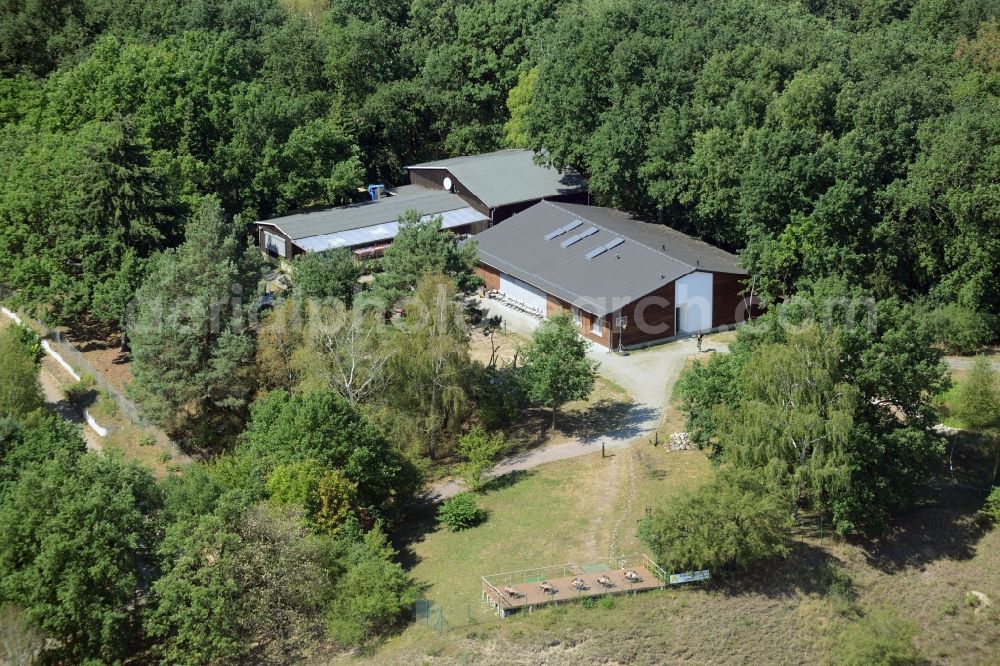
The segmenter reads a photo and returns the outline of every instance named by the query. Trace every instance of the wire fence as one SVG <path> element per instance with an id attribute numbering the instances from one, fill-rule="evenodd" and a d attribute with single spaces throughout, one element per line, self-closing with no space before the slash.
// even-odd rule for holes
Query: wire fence
<path id="1" fill-rule="evenodd" d="M 415 624 L 422 625 L 439 634 L 484 624 L 488 622 L 497 623 L 499 619 L 495 611 L 484 602 L 480 603 L 466 602 L 464 609 L 459 606 L 451 607 L 448 615 L 441 605 L 421 597 L 413 604 L 412 617 Z"/>
<path id="2" fill-rule="evenodd" d="M 86 375 L 93 380 L 98 390 L 116 402 L 119 410 L 135 425 L 144 428 L 155 427 L 148 420 L 144 418 L 136 405 L 121 393 L 117 388 L 107 381 L 100 371 L 71 343 L 64 336 L 61 331 L 49 327 L 43 323 L 22 313 L 17 314 L 23 322 L 31 326 L 42 338 L 48 342 L 52 349 L 63 357 L 81 376 Z"/>
<path id="3" fill-rule="evenodd" d="M 60 331 L 51 331 L 45 337 L 50 341 L 50 345 L 66 359 L 81 375 L 85 374 L 92 378 L 100 391 L 114 400 L 117 404 L 119 410 L 135 425 L 145 428 L 151 427 L 151 423 L 142 416 L 137 406 L 127 398 L 117 389 L 87 360 L 85 356 L 63 337 Z"/>

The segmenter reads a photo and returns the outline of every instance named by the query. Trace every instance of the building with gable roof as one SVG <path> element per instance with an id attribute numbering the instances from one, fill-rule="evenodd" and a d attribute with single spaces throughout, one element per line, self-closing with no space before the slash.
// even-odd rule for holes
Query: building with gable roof
<path id="1" fill-rule="evenodd" d="M 743 295 L 748 273 L 740 267 L 736 256 L 661 224 L 652 224 L 625 213 L 611 209 L 568 203 L 541 201 L 475 237 L 479 250 L 479 273 L 491 293 L 543 318 L 564 310 L 571 313 L 585 338 L 612 349 L 633 347 L 735 324 L 750 314 L 750 298 Z"/>

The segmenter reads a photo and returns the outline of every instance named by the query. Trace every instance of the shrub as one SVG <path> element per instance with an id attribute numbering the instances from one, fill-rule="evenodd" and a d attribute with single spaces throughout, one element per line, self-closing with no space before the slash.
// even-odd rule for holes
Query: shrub
<path id="1" fill-rule="evenodd" d="M 497 458 L 505 447 L 505 440 L 503 432 L 489 433 L 481 427 L 475 425 L 470 432 L 459 437 L 457 446 L 459 454 L 467 460 L 461 467 L 463 476 L 471 488 L 475 490 L 481 487 L 484 473 L 491 468 Z"/>
<path id="2" fill-rule="evenodd" d="M 66 387 L 65 391 L 67 399 L 73 404 L 78 407 L 83 407 L 89 400 L 91 392 L 90 387 L 81 380 Z"/>
<path id="3" fill-rule="evenodd" d="M 993 335 L 993 323 L 989 316 L 958 304 L 952 303 L 932 311 L 928 318 L 937 342 L 951 353 L 972 354 L 989 342 Z"/>
<path id="4" fill-rule="evenodd" d="M 474 496 L 470 493 L 462 493 L 444 501 L 438 511 L 438 521 L 453 532 L 459 531 L 473 527 L 483 522 L 489 513 L 485 510 L 479 507 Z"/>
<path id="5" fill-rule="evenodd" d="M 94 407 L 94 411 L 100 416 L 111 418 L 117 416 L 119 404 L 108 392 L 101 391 L 98 396 L 97 401 Z"/>
<path id="6" fill-rule="evenodd" d="M 23 347 L 9 327 L 0 329 L 0 416 L 8 416 L 22 417 L 43 406 L 44 402 L 38 378 L 39 367 L 24 351 Z"/>
<path id="7" fill-rule="evenodd" d="M 45 351 L 42 346 L 42 339 L 34 329 L 24 324 L 13 324 L 11 327 L 11 333 L 13 337 L 24 350 L 27 357 L 31 358 L 36 365 L 40 363 Z"/>
<path id="8" fill-rule="evenodd" d="M 973 428 L 984 429 L 995 423 L 1000 417 L 1000 387 L 998 383 L 997 375 L 988 359 L 978 355 L 973 361 L 968 376 L 957 388 L 956 415 Z"/>
<path id="9" fill-rule="evenodd" d="M 763 480 L 749 470 L 723 467 L 713 480 L 692 493 L 655 512 L 640 524 L 639 535 L 652 550 L 659 564 L 670 572 L 698 569 L 744 569 L 757 562 L 787 553 L 789 526 L 789 501 L 784 496 L 768 490 Z"/>
<path id="10" fill-rule="evenodd" d="M 995 522 L 1000 522 L 1000 486 L 995 486 L 988 496 L 982 511 L 988 518 Z"/>
<path id="11" fill-rule="evenodd" d="M 878 610 L 865 615 L 846 630 L 840 643 L 839 663 L 845 666 L 903 666 L 921 664 L 923 661 L 913 644 L 914 628 L 909 624 L 904 622 L 888 611 Z"/>

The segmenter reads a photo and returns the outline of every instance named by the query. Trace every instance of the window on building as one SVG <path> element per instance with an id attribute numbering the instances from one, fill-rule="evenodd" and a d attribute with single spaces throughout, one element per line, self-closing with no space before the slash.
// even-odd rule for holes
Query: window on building
<path id="1" fill-rule="evenodd" d="M 601 319 L 595 315 L 591 315 L 591 324 L 590 331 L 592 334 L 600 336 L 602 333 L 602 328 Z"/>
<path id="2" fill-rule="evenodd" d="M 582 314 L 579 308 L 572 308 L 572 315 L 574 323 L 579 327 L 582 327 Z"/>

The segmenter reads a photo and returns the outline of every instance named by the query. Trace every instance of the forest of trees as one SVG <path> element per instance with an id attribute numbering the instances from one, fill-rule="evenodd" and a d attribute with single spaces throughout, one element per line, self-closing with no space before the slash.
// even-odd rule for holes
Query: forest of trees
<path id="1" fill-rule="evenodd" d="M 854 0 L 711 0 L 655 3 L 540 0 L 388 0 L 360 5 L 334 0 L 74 0 L 58 3 L 22 0 L 0 14 L 0 153 L 7 168 L 0 185 L 0 274 L 14 301 L 59 322 L 82 317 L 118 322 L 153 253 L 180 243 L 187 213 L 209 194 L 243 232 L 250 221 L 309 204 L 343 202 L 364 182 L 400 183 L 409 162 L 514 145 L 534 148 L 557 165 L 576 167 L 589 177 L 596 202 L 643 213 L 740 253 L 758 296 L 773 301 L 830 274 L 871 284 L 878 296 L 929 297 L 931 305 L 955 304 L 996 322 L 1000 302 L 992 281 L 999 271 L 1000 30 L 991 0 L 911 0 L 883 4 Z"/>
<path id="2" fill-rule="evenodd" d="M 802 509 L 827 517 L 840 534 L 881 534 L 941 457 L 930 398 L 947 386 L 941 350 L 973 351 L 1000 332 L 1000 16 L 993 0 L 671 0 L 381 0 L 363 5 L 336 0 L 14 0 L 0 14 L 0 299 L 51 324 L 94 325 L 127 335 L 131 345 L 132 399 L 200 461 L 162 480 L 114 455 L 88 455 L 77 431 L 42 409 L 36 338 L 14 326 L 0 334 L 0 622 L 22 626 L 25 645 L 68 663 L 153 658 L 172 663 L 260 663 L 368 641 L 396 625 L 418 593 L 385 536 L 412 509 L 426 469 L 457 451 L 473 488 L 505 446 L 496 429 L 532 404 L 551 410 L 591 392 L 595 369 L 568 319 L 549 320 L 515 364 L 472 362 L 469 335 L 490 335 L 498 324 L 464 308 L 460 295 L 477 287 L 475 248 L 410 214 L 367 289 L 356 289 L 363 268 L 346 251 L 298 259 L 294 289 L 265 315 L 257 308 L 264 268 L 251 237 L 251 222 L 301 207 L 349 202 L 365 182 L 403 183 L 407 163 L 512 146 L 535 149 L 539 160 L 577 169 L 589 178 L 593 202 L 640 213 L 738 253 L 770 313 L 738 335 L 731 352 L 685 373 L 681 386 L 692 435 L 721 464 L 710 485 L 643 521 L 643 536 L 663 563 L 735 568 L 785 552 L 788 520 Z M 829 300 L 871 303 L 878 327 L 843 316 L 814 317 Z M 682 528 L 701 524 L 709 545 Z"/>

